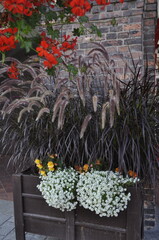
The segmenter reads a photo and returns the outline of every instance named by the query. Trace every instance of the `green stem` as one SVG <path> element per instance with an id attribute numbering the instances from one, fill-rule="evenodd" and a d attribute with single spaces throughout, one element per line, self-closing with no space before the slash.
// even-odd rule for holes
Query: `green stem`
<path id="1" fill-rule="evenodd" d="M 1 52 L 2 58 L 2 62 L 4 65 L 5 59 L 5 53 L 3 52 Z"/>

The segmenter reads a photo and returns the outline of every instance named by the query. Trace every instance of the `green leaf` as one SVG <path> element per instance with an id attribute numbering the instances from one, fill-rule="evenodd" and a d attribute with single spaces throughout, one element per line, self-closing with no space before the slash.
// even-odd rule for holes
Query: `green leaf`
<path id="1" fill-rule="evenodd" d="M 34 13 L 30 16 L 29 17 L 25 17 L 25 20 L 27 24 L 33 28 L 37 27 L 36 26 L 39 22 L 41 18 L 40 14 L 37 12 Z"/>
<path id="2" fill-rule="evenodd" d="M 29 52 L 31 50 L 32 46 L 32 41 L 26 40 L 25 42 L 24 38 L 22 43 L 21 41 L 21 48 L 25 48 L 26 52 Z"/>
<path id="3" fill-rule="evenodd" d="M 21 19 L 23 20 L 17 21 L 17 25 L 19 32 L 20 33 L 27 34 L 32 31 L 32 29 L 30 25 L 28 25 L 24 19 Z"/>
<path id="4" fill-rule="evenodd" d="M 55 74 L 56 68 L 54 67 L 51 68 L 46 70 L 46 72 L 49 74 L 47 75 L 54 76 Z"/>
<path id="5" fill-rule="evenodd" d="M 78 72 L 78 68 L 76 67 L 72 64 L 68 64 L 67 67 L 69 72 L 73 74 L 75 76 L 76 76 Z"/>
<path id="6" fill-rule="evenodd" d="M 101 32 L 97 27 L 97 25 L 96 27 L 93 23 L 91 26 L 91 33 L 97 34 L 97 36 L 102 37 L 102 33 Z"/>
<path id="7" fill-rule="evenodd" d="M 39 7 L 39 11 L 44 14 L 46 13 L 47 8 L 43 5 Z"/>
<path id="8" fill-rule="evenodd" d="M 79 16 L 79 21 L 82 23 L 90 21 L 88 20 L 90 19 L 86 16 L 81 16 L 80 18 Z"/>
<path id="9" fill-rule="evenodd" d="M 55 29 L 55 31 L 52 27 L 52 25 L 48 25 L 50 26 L 47 26 L 47 30 L 49 35 L 51 35 L 52 38 L 55 39 L 59 38 L 60 34 L 59 30 Z"/>
<path id="10" fill-rule="evenodd" d="M 113 26 L 119 25 L 118 24 L 115 18 L 112 18 L 111 23 Z"/>
<path id="11" fill-rule="evenodd" d="M 79 36 L 83 34 L 84 34 L 84 27 L 79 27 L 81 28 L 74 28 L 73 33 L 74 36 Z"/>
<path id="12" fill-rule="evenodd" d="M 45 17 L 46 15 L 46 19 L 50 20 L 48 21 L 55 20 L 55 22 L 58 18 L 58 17 L 57 13 L 53 11 L 48 11 L 50 12 L 46 13 Z"/>
<path id="13" fill-rule="evenodd" d="M 87 69 L 87 67 L 86 66 L 82 66 L 80 70 L 82 71 L 80 72 L 86 73 Z"/>

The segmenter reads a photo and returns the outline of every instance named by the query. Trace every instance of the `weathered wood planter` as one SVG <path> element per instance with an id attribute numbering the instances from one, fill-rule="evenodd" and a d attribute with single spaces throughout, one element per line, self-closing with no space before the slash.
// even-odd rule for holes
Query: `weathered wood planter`
<path id="1" fill-rule="evenodd" d="M 130 188 L 132 196 L 127 209 L 123 212 L 120 213 L 118 217 L 100 217 L 94 213 L 79 206 L 75 211 L 68 212 L 64 212 L 48 206 L 45 202 L 36 186 L 39 182 L 38 176 L 22 174 L 17 174 L 13 176 L 14 209 L 15 213 L 15 220 L 16 240 L 25 240 L 25 232 L 27 232 L 56 237 L 61 240 L 142 240 L 143 226 L 142 227 L 143 218 L 143 204 L 141 190 L 138 188 Z"/>

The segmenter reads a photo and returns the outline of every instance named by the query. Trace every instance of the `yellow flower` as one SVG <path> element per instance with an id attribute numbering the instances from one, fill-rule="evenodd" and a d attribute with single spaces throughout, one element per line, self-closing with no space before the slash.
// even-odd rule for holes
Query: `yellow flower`
<path id="1" fill-rule="evenodd" d="M 47 164 L 48 168 L 51 169 L 49 168 L 54 168 L 54 163 L 51 161 L 50 160 Z"/>
<path id="2" fill-rule="evenodd" d="M 43 167 L 44 166 L 40 163 L 36 165 L 39 169 L 42 169 Z"/>
<path id="3" fill-rule="evenodd" d="M 43 170 L 39 171 L 39 172 L 42 176 L 46 176 L 46 172 Z"/>
<path id="4" fill-rule="evenodd" d="M 86 173 L 88 171 L 89 167 L 88 163 L 87 165 L 86 163 L 83 167 L 83 169 Z"/>
<path id="5" fill-rule="evenodd" d="M 55 171 L 55 168 L 49 168 L 49 171 Z"/>
<path id="6" fill-rule="evenodd" d="M 41 162 L 41 160 L 39 159 L 35 159 L 35 161 L 33 161 L 37 164 L 40 164 Z"/>

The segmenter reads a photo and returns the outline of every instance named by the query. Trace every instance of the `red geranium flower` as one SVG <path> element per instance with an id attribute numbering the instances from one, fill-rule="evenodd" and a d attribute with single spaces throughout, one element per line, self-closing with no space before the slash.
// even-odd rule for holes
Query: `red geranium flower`
<path id="1" fill-rule="evenodd" d="M 110 4 L 110 0 L 96 0 L 97 4 L 100 5 L 109 5 Z"/>
<path id="2" fill-rule="evenodd" d="M 10 67 L 9 67 L 7 72 L 9 77 L 10 78 L 14 79 L 18 79 L 19 73 L 17 66 L 18 65 L 14 62 L 12 63 L 11 63 Z"/>
<path id="3" fill-rule="evenodd" d="M 16 45 L 15 45 L 17 41 L 16 42 L 14 34 L 17 32 L 17 28 L 5 28 L 7 29 L 0 30 L 0 51 L 3 52 L 11 50 L 11 49 L 16 47 Z"/>
<path id="4" fill-rule="evenodd" d="M 70 3 L 70 5 L 72 9 L 71 8 L 72 13 L 76 15 L 77 16 L 84 16 L 86 12 L 90 10 L 91 8 L 91 7 L 90 3 L 86 0 L 72 0 Z"/>
<path id="5" fill-rule="evenodd" d="M 27 16 L 31 16 L 32 15 L 33 5 L 31 2 L 32 1 L 26 0 L 4 0 L 3 3 L 4 8 L 13 13 L 14 14 L 22 14 Z"/>

